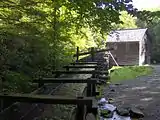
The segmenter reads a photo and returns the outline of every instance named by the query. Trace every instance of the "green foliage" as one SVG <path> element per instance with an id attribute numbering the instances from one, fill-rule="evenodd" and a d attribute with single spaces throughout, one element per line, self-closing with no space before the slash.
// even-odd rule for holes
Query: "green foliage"
<path id="1" fill-rule="evenodd" d="M 121 14 L 120 17 L 120 21 L 121 19 L 122 23 L 118 24 L 113 25 L 115 26 L 115 29 L 126 29 L 133 28 L 137 28 L 136 21 L 136 17 L 131 16 L 128 12 L 127 14 L 127 11 L 123 11 L 119 13 Z"/>
<path id="2" fill-rule="evenodd" d="M 137 77 L 147 75 L 153 72 L 151 71 L 153 70 L 152 67 L 148 66 L 130 66 L 132 67 L 128 66 L 130 67 L 124 67 L 117 69 L 113 70 L 115 71 L 111 73 L 111 82 L 118 82 L 122 80 L 126 80 L 135 79 Z"/>
<path id="3" fill-rule="evenodd" d="M 144 22 L 148 25 L 150 25 L 154 23 L 154 20 L 160 17 L 160 8 L 154 8 L 150 9 L 146 9 L 142 11 L 138 11 L 136 16 L 137 16 L 138 19 Z"/>
<path id="4" fill-rule="evenodd" d="M 7 81 L 4 81 L 3 86 L 5 89 L 3 89 L 3 91 L 8 92 L 31 92 L 32 89 L 30 88 L 32 87 L 30 83 L 29 82 L 31 79 L 29 77 L 22 73 L 12 72 L 13 71 L 8 71 L 6 74 L 6 76 L 4 76 Z"/>
<path id="5" fill-rule="evenodd" d="M 120 9 L 115 9 L 112 7 L 106 7 L 103 9 L 94 4 L 101 1 L 97 0 L 85 0 L 87 1 L 75 0 L 37 0 L 1 0 L 0 3 L 0 53 L 1 54 L 0 61 L 0 73 L 1 79 L 12 82 L 18 86 L 17 89 L 22 90 L 21 86 L 27 82 L 22 81 L 25 75 L 31 79 L 35 77 L 46 76 L 51 75 L 51 71 L 61 68 L 61 66 L 70 62 L 73 60 L 72 56 L 75 52 L 76 46 L 80 46 L 80 49 L 86 50 L 90 47 L 95 46 L 100 46 L 101 41 L 105 34 L 111 30 L 113 26 L 112 27 L 111 23 L 120 24 L 119 13 L 120 10 L 124 10 L 123 3 L 116 4 Z M 13 76 L 14 76 L 12 81 L 11 77 L 7 77 L 3 78 L 5 76 Z M 109 0 L 104 0 L 104 2 L 112 2 Z M 16 80 L 15 82 L 14 77 Z M 24 80 L 27 81 L 27 79 Z M 17 85 L 20 84 L 20 86 Z"/>

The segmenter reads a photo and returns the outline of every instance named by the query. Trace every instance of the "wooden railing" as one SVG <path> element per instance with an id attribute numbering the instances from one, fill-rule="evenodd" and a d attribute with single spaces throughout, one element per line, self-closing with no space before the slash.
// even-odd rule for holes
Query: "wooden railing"
<path id="1" fill-rule="evenodd" d="M 96 51 L 94 48 L 93 49 L 92 47 L 90 52 L 79 53 L 79 49 L 77 46 L 77 50 L 75 55 L 73 56 L 77 58 L 75 63 L 71 63 L 71 65 L 65 66 L 63 67 L 67 69 L 63 71 L 53 71 L 53 73 L 55 76 L 56 77 L 39 78 L 33 81 L 33 83 L 38 83 L 39 87 L 40 88 L 46 84 L 49 83 L 85 83 L 87 84 L 86 89 L 86 94 L 85 96 L 69 97 L 70 98 L 59 96 L 43 95 L 23 94 L 0 94 L 0 99 L 5 100 L 9 100 L 7 99 L 17 102 L 21 102 L 36 103 L 55 104 L 73 104 L 77 105 L 76 120 L 85 120 L 85 118 L 84 116 L 88 113 L 93 113 L 96 117 L 96 113 L 97 107 L 93 101 L 95 101 L 95 98 L 99 93 L 96 88 L 96 85 L 100 84 L 105 83 L 106 80 L 109 79 L 108 75 L 108 71 L 102 71 L 98 70 L 100 66 L 99 66 L 98 62 L 94 62 L 95 57 L 93 56 L 97 53 L 107 51 L 112 49 L 105 49 Z M 65 75 L 72 74 L 90 74 L 93 76 L 90 78 L 83 79 L 77 78 L 58 78 L 63 74 L 67 74 Z M 86 54 L 91 54 L 92 58 L 92 61 L 90 62 L 79 62 L 79 56 L 84 55 L 88 55 Z M 70 70 L 74 68 L 92 68 L 95 70 L 88 71 L 72 70 Z M 92 64 L 92 66 L 89 65 Z"/>
<path id="2" fill-rule="evenodd" d="M 104 52 L 114 50 L 113 48 L 107 49 L 96 50 L 94 47 L 91 47 L 91 51 L 81 53 L 79 49 L 79 47 L 77 47 L 76 55 L 75 53 L 73 56 L 74 57 L 76 57 L 76 62 L 79 62 L 79 56 L 87 55 L 90 54 L 91 56 L 92 61 L 96 60 L 95 59 L 95 54 L 100 52 Z"/>

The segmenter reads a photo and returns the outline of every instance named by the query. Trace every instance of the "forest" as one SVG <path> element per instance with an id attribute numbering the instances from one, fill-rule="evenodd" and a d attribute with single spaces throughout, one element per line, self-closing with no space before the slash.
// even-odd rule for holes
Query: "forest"
<path id="1" fill-rule="evenodd" d="M 35 77 L 49 76 L 53 70 L 61 69 L 61 66 L 65 65 L 74 60 L 73 55 L 75 52 L 77 46 L 79 46 L 81 51 L 87 50 L 91 47 L 95 47 L 100 48 L 104 47 L 104 44 L 107 39 L 107 35 L 111 30 L 129 28 L 149 28 L 153 41 L 153 54 L 152 58 L 158 62 L 158 59 L 160 55 L 160 33 L 159 35 L 160 27 L 159 9 L 155 9 L 139 11 L 132 6 L 131 0 L 103 0 L 103 2 L 100 0 L 35 0 L 1 0 L 0 3 L 0 55 L 0 78 L 1 84 L 1 90 L 5 91 L 14 92 L 30 92 L 32 85 L 29 81 L 32 81 Z"/>

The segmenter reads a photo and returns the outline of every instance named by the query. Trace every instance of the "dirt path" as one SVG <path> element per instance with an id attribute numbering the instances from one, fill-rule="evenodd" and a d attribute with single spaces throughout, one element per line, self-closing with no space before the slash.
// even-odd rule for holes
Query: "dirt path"
<path id="1" fill-rule="evenodd" d="M 112 98 L 114 99 L 114 103 L 113 104 L 117 106 L 133 106 L 139 108 L 144 113 L 145 117 L 142 119 L 140 120 L 160 120 L 160 65 L 155 65 L 157 66 L 153 66 L 154 68 L 153 74 L 151 75 L 140 77 L 133 80 L 130 80 L 121 82 L 121 84 L 112 84 L 104 88 L 104 96 L 107 98 Z"/>

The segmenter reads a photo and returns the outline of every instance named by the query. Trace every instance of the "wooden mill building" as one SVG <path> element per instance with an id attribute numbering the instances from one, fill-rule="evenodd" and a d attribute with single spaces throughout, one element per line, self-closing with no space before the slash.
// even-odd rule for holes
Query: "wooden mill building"
<path id="1" fill-rule="evenodd" d="M 108 47 L 106 48 L 114 48 L 113 52 L 112 50 L 111 52 L 114 57 L 119 65 L 139 65 L 150 64 L 151 54 L 151 41 L 150 37 L 148 33 L 148 29 L 122 29 L 124 30 L 120 30 L 112 31 L 108 37 L 106 46 Z M 113 62 L 112 59 L 111 62 Z"/>

